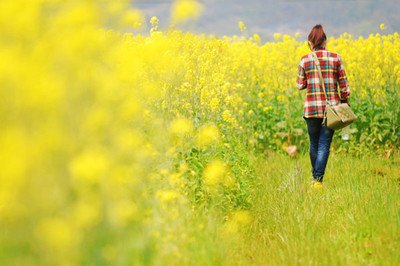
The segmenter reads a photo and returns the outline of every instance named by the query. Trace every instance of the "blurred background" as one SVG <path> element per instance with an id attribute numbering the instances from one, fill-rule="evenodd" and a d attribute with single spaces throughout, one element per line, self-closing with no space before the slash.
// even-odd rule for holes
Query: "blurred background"
<path id="1" fill-rule="evenodd" d="M 314 24 L 322 23 L 328 35 L 338 37 L 342 33 L 347 32 L 356 37 L 361 35 L 365 37 L 372 33 L 380 32 L 379 24 L 384 23 L 385 27 L 385 33 L 392 33 L 400 30 L 400 1 L 396 0 L 331 0 L 325 1 L 313 0 L 201 0 L 202 10 L 197 20 L 191 20 L 179 25 L 180 29 L 198 33 L 221 35 L 231 35 L 240 34 L 237 21 L 243 21 L 247 28 L 247 34 L 258 33 L 264 42 L 271 39 L 274 33 L 291 34 L 299 33 L 304 39 Z M 171 21 L 170 12 L 173 4 L 173 0 L 134 0 L 133 5 L 144 13 L 148 24 L 151 17 L 156 15 L 160 20 L 160 30 L 165 29 Z M 137 32 L 147 33 L 147 26 Z"/>

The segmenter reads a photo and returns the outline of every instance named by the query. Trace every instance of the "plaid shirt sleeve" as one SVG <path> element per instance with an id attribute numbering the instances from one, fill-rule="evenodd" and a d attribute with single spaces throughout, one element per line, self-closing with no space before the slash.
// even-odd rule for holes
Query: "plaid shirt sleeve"
<path id="1" fill-rule="evenodd" d="M 341 102 L 345 102 L 348 103 L 350 94 L 350 90 L 348 82 L 341 58 L 339 55 L 337 55 L 338 59 L 337 72 L 338 70 L 338 82 L 340 90 L 340 97 Z"/>
<path id="2" fill-rule="evenodd" d="M 297 78 L 296 87 L 300 90 L 302 90 L 306 88 L 307 86 L 307 79 L 306 74 L 304 68 L 304 60 L 302 59 L 299 64 L 298 67 L 298 74 Z"/>

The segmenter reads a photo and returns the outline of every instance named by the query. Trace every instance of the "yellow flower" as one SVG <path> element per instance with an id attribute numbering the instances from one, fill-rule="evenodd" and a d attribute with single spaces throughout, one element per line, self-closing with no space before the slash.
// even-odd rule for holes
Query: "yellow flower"
<path id="1" fill-rule="evenodd" d="M 253 218 L 249 211 L 245 210 L 238 210 L 236 211 L 235 211 L 229 216 L 222 229 L 222 233 L 226 235 L 232 235 L 237 233 L 241 230 L 240 229 L 249 224 L 250 224 L 253 219 Z"/>
<path id="2" fill-rule="evenodd" d="M 387 29 L 386 28 L 386 25 L 383 23 L 380 24 L 380 29 L 383 30 Z"/>
<path id="3" fill-rule="evenodd" d="M 219 106 L 220 102 L 219 98 L 215 97 L 210 101 L 209 105 L 211 110 L 211 111 L 215 112 L 219 110 Z"/>
<path id="4" fill-rule="evenodd" d="M 225 110 L 222 114 L 222 116 L 223 120 L 229 124 L 229 126 L 233 126 L 233 127 L 237 126 L 237 121 L 235 117 L 233 116 L 229 110 Z"/>
<path id="5" fill-rule="evenodd" d="M 258 34 L 254 33 L 256 34 L 253 34 L 253 38 L 255 42 L 255 43 L 260 44 L 261 44 L 261 38 Z"/>
<path id="6" fill-rule="evenodd" d="M 152 26 L 150 32 L 152 33 L 152 37 L 154 33 L 155 35 L 159 34 L 158 27 L 159 20 L 156 16 L 152 16 L 154 17 L 151 17 L 150 22 Z"/>
<path id="7" fill-rule="evenodd" d="M 272 106 L 266 106 L 268 107 L 264 107 L 263 110 L 265 112 L 267 112 L 273 109 Z"/>
<path id="8" fill-rule="evenodd" d="M 208 166 L 204 169 L 203 178 L 205 185 L 210 186 L 214 186 L 222 182 L 224 177 L 226 173 L 226 167 L 225 163 L 220 160 L 216 159 L 207 165 Z"/>
<path id="9" fill-rule="evenodd" d="M 181 178 L 181 174 L 179 173 L 173 173 L 169 175 L 168 180 L 172 187 L 173 186 L 178 186 L 183 185 L 183 182 Z"/>
<path id="10" fill-rule="evenodd" d="M 175 1 L 172 7 L 172 12 L 171 16 L 173 24 L 174 23 L 178 23 L 182 22 L 191 18 L 195 19 L 195 18 L 199 17 L 203 10 L 203 7 L 198 1 L 194 0 L 175 0 Z"/>
<path id="11" fill-rule="evenodd" d="M 134 28 L 138 28 L 143 24 L 144 18 L 143 14 L 138 10 L 134 9 L 135 10 L 130 10 L 125 13 L 125 15 L 122 20 L 122 23 L 127 26 L 130 26 Z"/>
<path id="12" fill-rule="evenodd" d="M 80 154 L 72 160 L 69 166 L 70 172 L 74 180 L 79 182 L 92 183 L 92 184 L 100 182 L 100 179 L 105 176 L 106 176 L 108 171 L 110 162 L 106 154 L 103 152 L 93 149 L 95 150 L 87 150 Z"/>
<path id="13" fill-rule="evenodd" d="M 237 223 L 241 225 L 245 225 L 249 224 L 252 220 L 252 216 L 249 211 L 245 210 L 236 210 L 232 215 L 232 219 L 236 221 Z"/>
<path id="14" fill-rule="evenodd" d="M 242 32 L 246 31 L 247 28 L 246 27 L 243 21 L 239 21 L 238 24 L 240 31 Z"/>
<path id="15" fill-rule="evenodd" d="M 197 144 L 200 146 L 207 146 L 217 142 L 219 140 L 220 136 L 218 128 L 214 125 L 206 125 L 202 127 L 201 127 L 198 134 L 197 135 Z"/>
<path id="16" fill-rule="evenodd" d="M 277 40 L 281 39 L 281 34 L 279 33 L 274 33 L 273 36 L 275 40 Z"/>
<path id="17" fill-rule="evenodd" d="M 168 203 L 177 199 L 178 197 L 179 199 L 179 193 L 174 190 L 170 190 L 172 189 L 168 190 L 161 190 L 157 191 L 156 195 L 159 200 L 163 203 Z"/>
<path id="18" fill-rule="evenodd" d="M 171 134 L 178 135 L 183 135 L 191 132 L 193 127 L 193 125 L 191 121 L 185 118 L 178 118 L 173 121 L 170 126 L 170 130 Z"/>
<path id="19" fill-rule="evenodd" d="M 152 18 L 151 16 L 150 22 L 152 26 L 154 26 L 158 25 L 159 21 L 158 17 L 154 16 Z"/>
<path id="20" fill-rule="evenodd" d="M 285 100 L 285 96 L 283 95 L 279 95 L 278 94 L 277 99 L 279 102 L 283 102 Z"/>

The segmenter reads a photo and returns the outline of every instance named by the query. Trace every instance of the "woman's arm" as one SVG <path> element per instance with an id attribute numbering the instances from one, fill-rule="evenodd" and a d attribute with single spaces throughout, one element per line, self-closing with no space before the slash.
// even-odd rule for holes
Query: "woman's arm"
<path id="1" fill-rule="evenodd" d="M 298 72 L 296 86 L 299 90 L 305 89 L 307 86 L 307 79 L 304 68 L 303 60 L 301 60 L 298 66 Z"/>
<path id="2" fill-rule="evenodd" d="M 349 103 L 350 89 L 346 75 L 343 65 L 343 63 L 339 55 L 338 56 L 338 64 L 337 68 L 338 74 L 338 82 L 340 90 L 340 101 L 343 103 Z"/>

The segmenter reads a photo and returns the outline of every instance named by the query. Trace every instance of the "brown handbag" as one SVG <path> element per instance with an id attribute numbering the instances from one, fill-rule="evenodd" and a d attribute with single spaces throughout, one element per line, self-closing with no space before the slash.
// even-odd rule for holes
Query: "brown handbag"
<path id="1" fill-rule="evenodd" d="M 335 130 L 341 129 L 349 125 L 357 119 L 357 117 L 352 110 L 350 106 L 346 103 L 342 103 L 334 106 L 329 104 L 327 93 L 326 93 L 324 81 L 320 67 L 319 61 L 314 51 L 312 55 L 318 70 L 320 83 L 323 89 L 325 95 L 326 101 L 326 106 L 324 114 L 323 125 Z"/>

